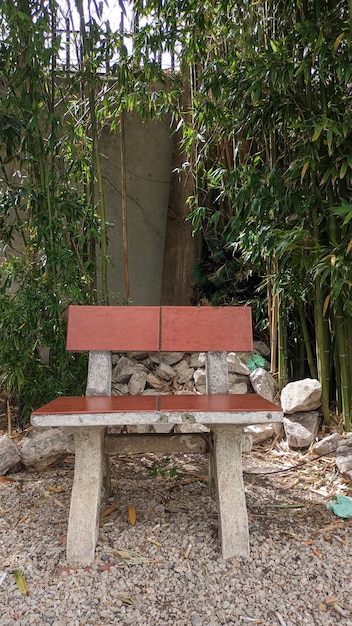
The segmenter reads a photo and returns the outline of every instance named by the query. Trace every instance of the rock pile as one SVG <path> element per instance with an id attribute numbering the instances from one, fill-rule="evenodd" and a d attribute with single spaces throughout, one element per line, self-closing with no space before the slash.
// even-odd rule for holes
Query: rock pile
<path id="1" fill-rule="evenodd" d="M 308 378 L 303 380 L 289 383 L 284 387 L 281 393 L 281 404 L 284 414 L 283 424 L 288 444 L 290 448 L 298 449 L 307 447 L 315 441 L 318 434 L 320 423 L 320 413 L 316 409 L 320 408 L 321 400 L 321 383 L 317 380 Z"/>
<path id="2" fill-rule="evenodd" d="M 170 352 L 168 353 L 132 353 L 128 355 L 114 353 L 112 357 L 113 370 L 112 375 L 112 395 L 142 395 L 165 394 L 204 394 L 206 390 L 205 361 L 207 356 L 203 353 L 196 353 Z M 270 400 L 274 400 L 277 393 L 277 387 L 275 381 L 265 368 L 261 367 L 251 371 L 251 363 L 252 353 L 239 353 L 229 352 L 227 356 L 229 379 L 229 393 L 234 394 L 243 394 L 255 391 Z M 256 350 L 264 351 L 262 342 L 257 342 Z M 261 357 L 263 365 L 267 365 L 264 356 L 257 352 L 255 353 Z"/>

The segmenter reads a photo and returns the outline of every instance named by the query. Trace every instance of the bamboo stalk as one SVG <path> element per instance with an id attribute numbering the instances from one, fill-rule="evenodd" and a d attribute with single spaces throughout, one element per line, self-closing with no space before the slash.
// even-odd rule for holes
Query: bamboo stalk
<path id="1" fill-rule="evenodd" d="M 298 302 L 297 306 L 298 310 L 303 337 L 306 354 L 310 372 L 310 374 L 313 379 L 317 379 L 317 372 L 312 351 L 311 345 L 308 328 L 305 315 L 304 314 L 302 302 Z"/>
<path id="2" fill-rule="evenodd" d="M 129 272 L 128 236 L 128 223 L 127 200 L 127 178 L 126 155 L 125 130 L 125 116 L 123 110 L 120 115 L 120 145 L 121 165 L 122 213 L 123 252 L 124 264 L 125 292 L 125 297 L 127 302 L 129 302 L 131 298 Z"/>
<path id="3" fill-rule="evenodd" d="M 340 298 L 337 304 L 336 317 L 335 316 L 336 324 L 337 355 L 338 357 L 340 374 L 339 383 L 341 398 L 341 407 L 345 430 L 349 432 L 351 423 L 350 387 L 349 382 L 348 365 L 345 332 L 345 325 L 341 301 Z"/>
<path id="4" fill-rule="evenodd" d="M 318 371 L 318 375 L 322 388 L 322 399 L 321 397 L 322 410 L 325 424 L 330 424 L 329 396 L 329 391 L 330 377 L 328 363 L 326 359 L 325 340 L 323 313 L 323 305 L 322 290 L 319 278 L 318 276 L 315 281 L 315 316 L 316 338 L 316 347 Z"/>
<path id="5" fill-rule="evenodd" d="M 278 346 L 278 381 L 279 391 L 281 391 L 288 381 L 287 360 L 288 360 L 287 349 L 287 328 L 285 315 L 283 313 L 282 308 L 282 304 L 281 299 L 277 295 L 278 305 L 278 322 L 277 326 Z"/>

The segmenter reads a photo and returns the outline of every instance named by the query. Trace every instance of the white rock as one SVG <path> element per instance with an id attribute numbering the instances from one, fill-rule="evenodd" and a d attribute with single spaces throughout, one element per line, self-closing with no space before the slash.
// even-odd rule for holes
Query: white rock
<path id="1" fill-rule="evenodd" d="M 172 365 L 179 362 L 183 357 L 185 353 L 183 352 L 166 352 L 160 353 L 161 352 L 156 352 L 154 353 L 150 353 L 149 355 L 151 360 L 156 363 L 160 364 L 161 362 L 165 363 L 169 365 Z"/>
<path id="2" fill-rule="evenodd" d="M 174 378 L 175 374 L 175 370 L 169 365 L 165 363 L 161 362 L 158 366 L 155 372 L 156 375 L 160 378 L 166 381 L 170 381 Z"/>
<path id="3" fill-rule="evenodd" d="M 320 417 L 318 411 L 311 411 L 307 412 L 301 412 L 283 418 L 283 424 L 287 439 L 288 446 L 291 448 L 303 448 L 307 447 L 313 443 L 318 435 L 320 423 Z"/>
<path id="4" fill-rule="evenodd" d="M 19 450 L 21 457 L 21 461 L 26 468 L 32 471 L 39 471 L 50 467 L 58 463 L 65 458 L 66 455 L 74 451 L 73 435 L 68 433 L 66 429 L 55 428 L 45 429 L 32 429 L 26 439 L 22 440 Z"/>
<path id="5" fill-rule="evenodd" d="M 245 428 L 244 431 L 245 433 L 250 435 L 253 443 L 261 443 L 268 440 L 273 438 L 275 435 L 274 427 L 270 424 L 266 424 L 264 425 L 251 425 Z"/>
<path id="6" fill-rule="evenodd" d="M 248 388 L 246 384 L 244 383 L 235 383 L 230 386 L 229 391 L 230 394 L 235 394 L 239 395 L 241 394 L 245 394 L 248 392 Z"/>
<path id="7" fill-rule="evenodd" d="M 318 408 L 321 403 L 321 385 L 319 381 L 315 379 L 307 378 L 302 380 L 289 383 L 284 387 L 281 393 L 281 405 L 285 414 L 291 414 L 303 411 L 310 411 Z"/>
<path id="8" fill-rule="evenodd" d="M 246 358 L 243 356 L 233 352 L 229 352 L 227 356 L 228 370 L 229 372 L 239 374 L 246 375 L 250 375 L 250 370 L 246 364 Z"/>
<path id="9" fill-rule="evenodd" d="M 274 401 L 277 391 L 277 383 L 268 371 L 263 368 L 259 368 L 250 373 L 250 380 L 254 390 L 257 393 L 262 397 L 270 401 Z"/>
<path id="10" fill-rule="evenodd" d="M 196 388 L 201 385 L 205 386 L 206 382 L 206 377 L 205 370 L 199 368 L 194 371 L 194 375 L 193 376 Z"/>
<path id="11" fill-rule="evenodd" d="M 183 371 L 181 375 L 178 379 L 177 382 L 180 384 L 184 384 L 188 382 L 193 379 L 194 371 L 194 369 L 192 368 L 187 368 L 187 369 Z"/>
<path id="12" fill-rule="evenodd" d="M 141 395 L 144 391 L 147 379 L 147 372 L 140 370 L 136 370 L 132 375 L 128 383 L 128 390 L 130 395 Z"/>
<path id="13" fill-rule="evenodd" d="M 114 367 L 112 373 L 112 379 L 114 383 L 127 383 L 134 372 L 136 368 L 135 363 L 131 360 L 124 356 L 122 356 Z"/>
<path id="14" fill-rule="evenodd" d="M 191 356 L 189 365 L 194 368 L 205 367 L 206 359 L 206 354 L 204 353 L 192 353 Z"/>

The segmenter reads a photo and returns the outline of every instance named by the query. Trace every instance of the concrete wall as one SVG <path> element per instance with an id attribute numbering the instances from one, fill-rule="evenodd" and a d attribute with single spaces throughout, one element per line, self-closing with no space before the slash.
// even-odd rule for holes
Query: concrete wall
<path id="1" fill-rule="evenodd" d="M 127 115 L 125 119 L 125 138 L 126 152 L 128 229 L 130 282 L 132 303 L 136 305 L 160 305 L 165 233 L 171 172 L 172 138 L 169 121 L 143 123 L 136 115 Z M 111 225 L 109 232 L 109 252 L 113 266 L 109 268 L 108 283 L 111 293 L 110 304 L 121 303 L 125 297 L 123 257 L 120 139 L 119 132 L 112 133 L 106 127 L 101 138 L 101 147 L 107 220 Z"/>

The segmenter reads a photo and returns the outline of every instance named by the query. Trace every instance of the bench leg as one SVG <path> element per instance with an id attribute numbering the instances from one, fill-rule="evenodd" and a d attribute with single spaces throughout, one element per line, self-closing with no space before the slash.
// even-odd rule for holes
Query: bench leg
<path id="1" fill-rule="evenodd" d="M 99 512 L 103 479 L 106 472 L 104 453 L 104 434 L 105 428 L 101 427 L 74 428 L 75 450 L 75 467 L 68 526 L 67 543 L 67 559 L 69 564 L 86 566 L 94 562 L 95 549 L 98 536 Z"/>
<path id="2" fill-rule="evenodd" d="M 236 556 L 249 557 L 249 538 L 248 521 L 242 471 L 242 443 L 243 431 L 241 427 L 221 426 L 211 426 L 213 433 L 213 448 L 212 469 L 214 476 L 218 507 L 219 531 L 223 558 L 227 559 Z"/>

